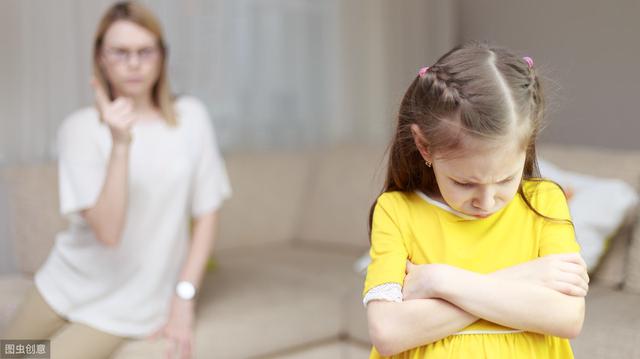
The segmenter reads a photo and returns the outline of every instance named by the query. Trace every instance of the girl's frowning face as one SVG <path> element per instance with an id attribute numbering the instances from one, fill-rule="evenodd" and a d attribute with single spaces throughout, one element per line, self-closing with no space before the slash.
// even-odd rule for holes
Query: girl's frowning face
<path id="1" fill-rule="evenodd" d="M 432 164 L 441 195 L 441 199 L 452 208 L 462 213 L 480 218 L 487 217 L 503 208 L 513 199 L 517 192 L 522 178 L 526 154 L 520 147 L 514 144 L 509 146 L 502 146 L 494 148 L 487 148 L 475 151 L 467 150 L 464 156 L 447 159 L 434 157 Z"/>
<path id="2" fill-rule="evenodd" d="M 444 203 L 459 212 L 479 218 L 487 217 L 499 211 L 515 197 L 522 179 L 526 155 L 525 151 L 517 141 L 508 141 L 500 144 L 488 143 L 484 140 L 472 138 L 468 135 L 463 142 L 464 148 L 453 156 L 431 154 L 423 148 L 419 149 L 425 160 L 431 161 L 441 197 L 435 199 Z"/>

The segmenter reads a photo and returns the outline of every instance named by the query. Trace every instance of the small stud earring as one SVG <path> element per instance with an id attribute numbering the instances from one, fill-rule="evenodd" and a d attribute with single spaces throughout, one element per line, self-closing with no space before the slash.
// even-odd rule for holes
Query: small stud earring
<path id="1" fill-rule="evenodd" d="M 425 163 L 427 167 L 431 167 L 432 166 L 431 162 L 427 160 L 426 162 L 425 160 Z"/>

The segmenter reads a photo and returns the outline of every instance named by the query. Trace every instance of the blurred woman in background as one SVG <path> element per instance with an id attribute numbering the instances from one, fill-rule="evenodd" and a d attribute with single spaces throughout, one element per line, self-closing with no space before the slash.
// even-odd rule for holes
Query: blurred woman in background
<path id="1" fill-rule="evenodd" d="M 100 22 L 95 38 L 93 59 L 96 106 L 76 111 L 65 120 L 59 130 L 59 189 L 61 213 L 69 218 L 69 229 L 59 234 L 47 260 L 35 276 L 35 282 L 2 338 L 51 340 L 51 350 L 55 358 L 101 358 L 110 356 L 126 338 L 143 338 L 153 335 L 166 337 L 170 344 L 167 355 L 190 358 L 193 344 L 194 302 L 213 243 L 218 208 L 231 192 L 223 161 L 218 150 L 212 125 L 205 106 L 194 97 L 173 98 L 167 78 L 167 49 L 159 22 L 150 11 L 136 3 L 122 2 L 110 7 Z"/>

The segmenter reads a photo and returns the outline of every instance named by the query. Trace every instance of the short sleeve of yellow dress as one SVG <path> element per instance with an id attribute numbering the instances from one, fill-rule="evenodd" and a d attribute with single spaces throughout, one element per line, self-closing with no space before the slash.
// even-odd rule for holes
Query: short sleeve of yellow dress
<path id="1" fill-rule="evenodd" d="M 576 253 L 581 250 L 575 239 L 575 232 L 571 219 L 566 197 L 561 187 L 553 182 L 547 181 L 532 181 L 525 183 L 523 188 L 533 207 L 537 209 L 542 215 L 550 218 L 541 222 L 541 229 L 539 249 L 539 257 L 551 254 L 566 253 Z"/>
<path id="2" fill-rule="evenodd" d="M 371 233 L 371 245 L 370 252 L 371 262 L 368 268 L 364 287 L 365 305 L 368 299 L 366 295 L 373 289 L 377 290 L 377 295 L 391 301 L 401 301 L 401 287 L 404 282 L 406 263 L 408 256 L 401 228 L 398 219 L 400 218 L 397 207 L 399 204 L 391 199 L 389 194 L 383 194 L 378 199 L 374 208 Z"/>
<path id="3" fill-rule="evenodd" d="M 389 192 L 380 196 L 374 209 L 371 238 L 371 262 L 368 268 L 363 294 L 365 305 L 368 299 L 402 301 L 401 289 L 404 279 L 407 258 L 416 264 L 444 263 L 475 272 L 485 274 L 534 259 L 549 254 L 579 252 L 565 196 L 560 187 L 549 181 L 535 179 L 524 181 L 522 187 L 524 196 L 518 194 L 501 210 L 484 219 L 471 218 L 460 213 L 422 193 Z M 470 358 L 573 358 L 569 340 L 549 335 L 537 334 L 503 326 L 481 319 L 458 332 L 435 342 L 415 348 L 391 357 L 409 359 Z M 370 358 L 382 358 L 373 347 Z"/>

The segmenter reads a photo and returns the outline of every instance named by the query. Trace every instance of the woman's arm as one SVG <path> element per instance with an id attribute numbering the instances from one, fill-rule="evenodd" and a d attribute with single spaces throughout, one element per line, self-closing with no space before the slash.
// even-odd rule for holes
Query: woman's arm
<path id="1" fill-rule="evenodd" d="M 110 102 L 106 94 L 97 81 L 93 82 L 98 109 L 102 118 L 106 122 L 110 129 L 112 137 L 112 147 L 107 167 L 106 176 L 102 189 L 94 206 L 84 210 L 81 213 L 95 234 L 98 240 L 108 246 L 114 246 L 119 243 L 125 223 L 128 198 L 128 172 L 129 152 L 131 139 L 130 130 L 134 120 L 132 116 L 132 103 L 130 99 L 118 98 L 114 102 Z"/>
<path id="2" fill-rule="evenodd" d="M 197 288 L 199 288 L 205 269 L 208 260 L 213 247 L 217 220 L 217 211 L 212 211 L 196 218 L 194 221 L 191 244 L 187 258 L 182 268 L 179 280 L 189 281 Z"/>
<path id="3" fill-rule="evenodd" d="M 168 322 L 152 336 L 155 337 L 161 335 L 168 339 L 167 356 L 172 357 L 177 353 L 181 353 L 181 358 L 190 358 L 193 346 L 193 328 L 194 322 L 195 304 L 194 300 L 184 300 L 175 295 L 172 298 Z M 199 288 L 202 280 L 210 253 L 213 246 L 217 215 L 217 211 L 213 211 L 195 218 L 190 249 L 186 260 L 182 268 L 180 275 L 179 280 L 191 282 L 197 288 Z"/>
<path id="4" fill-rule="evenodd" d="M 124 226 L 128 199 L 128 168 L 129 144 L 115 144 L 112 148 L 110 157 L 107 168 L 106 178 L 97 201 L 94 206 L 81 212 L 95 234 L 97 239 L 104 244 L 108 246 L 114 246 L 119 243 Z"/>
<path id="5" fill-rule="evenodd" d="M 440 299 L 416 299 L 400 302 L 372 301 L 367 304 L 367 314 L 369 330 L 369 334 L 373 344 L 381 355 L 390 356 L 413 348 L 431 343 L 457 332 L 479 319 L 475 316 L 470 314 L 450 303 Z"/>

